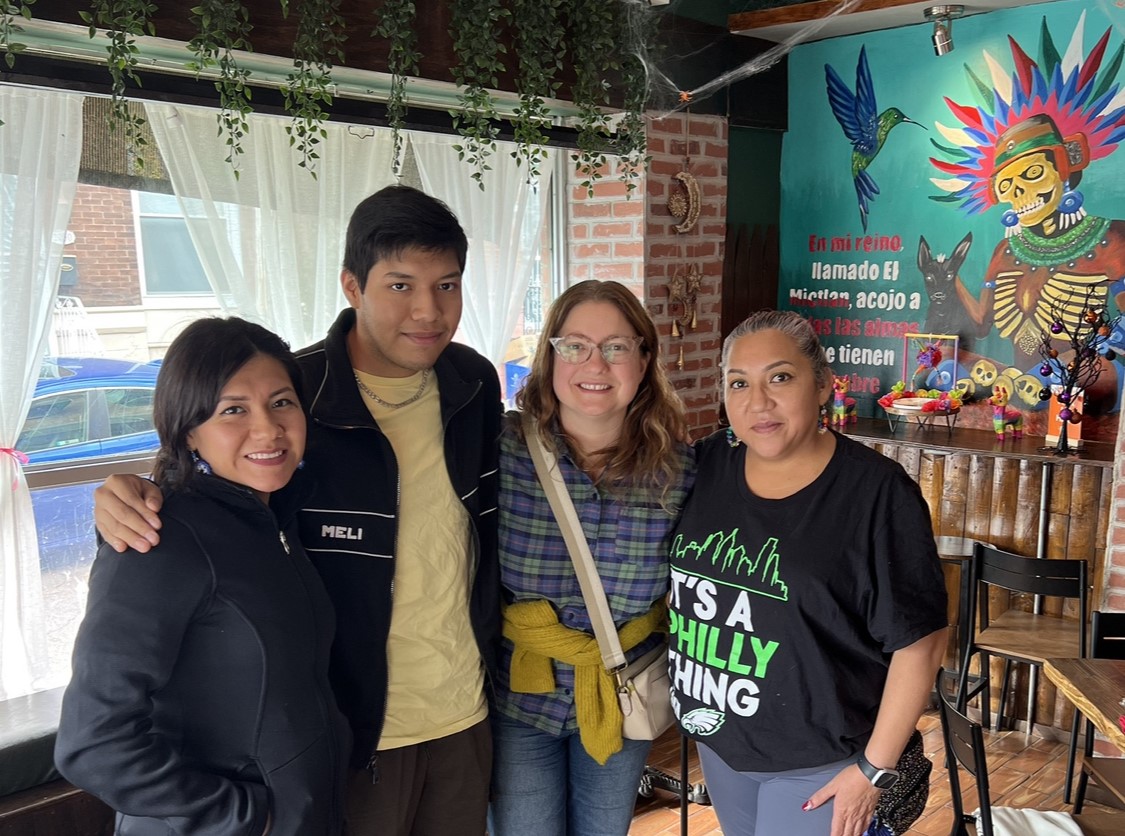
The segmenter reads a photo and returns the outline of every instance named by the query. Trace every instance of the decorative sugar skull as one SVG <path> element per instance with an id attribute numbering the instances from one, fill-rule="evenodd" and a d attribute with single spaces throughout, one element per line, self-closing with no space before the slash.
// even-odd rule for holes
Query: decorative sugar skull
<path id="1" fill-rule="evenodd" d="M 991 361 L 982 358 L 975 363 L 970 370 L 970 376 L 977 386 L 985 390 L 990 390 L 996 382 L 998 375 L 996 366 Z"/>
<path id="2" fill-rule="evenodd" d="M 1014 383 L 1014 391 L 1019 402 L 1024 406 L 1030 408 L 1038 408 L 1042 406 L 1039 393 L 1043 386 L 1042 380 L 1031 374 L 1021 374 Z"/>
<path id="3" fill-rule="evenodd" d="M 1016 366 L 1009 366 L 999 373 L 1000 375 L 996 382 L 997 383 L 1006 385 L 1010 391 L 1014 389 L 1014 383 L 1024 372 Z"/>
<path id="4" fill-rule="evenodd" d="M 969 400 L 976 396 L 976 384 L 970 376 L 965 378 L 961 378 L 956 381 L 955 389 L 959 390 L 964 393 L 962 400 Z"/>

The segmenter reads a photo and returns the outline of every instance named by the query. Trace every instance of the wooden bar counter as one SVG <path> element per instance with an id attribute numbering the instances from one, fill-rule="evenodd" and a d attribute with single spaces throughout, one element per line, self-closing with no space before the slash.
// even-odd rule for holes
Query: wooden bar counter
<path id="1" fill-rule="evenodd" d="M 898 461 L 919 484 L 930 507 L 935 535 L 978 539 L 1014 553 L 1047 558 L 1087 559 L 1092 587 L 1091 602 L 1101 601 L 1105 565 L 1106 539 L 1111 511 L 1114 445 L 1089 441 L 1081 450 L 1066 456 L 1057 456 L 1039 435 L 999 442 L 991 430 L 948 428 L 942 422 L 926 425 L 901 420 L 893 432 L 886 418 L 860 418 L 856 423 L 847 425 L 843 433 Z M 1053 684 L 1043 681 L 1038 687 L 1036 721 L 1069 732 L 1073 708 L 1068 700 L 1056 695 Z M 1029 676 L 1026 666 L 1018 666 L 1016 697 L 1008 709 L 1025 720 Z M 1032 597 L 994 592 L 990 605 L 996 613 L 1012 605 L 1032 611 Z M 960 579 L 949 574 L 946 579 L 950 600 L 951 624 L 956 620 Z M 994 694 L 999 693 L 999 663 L 994 672 Z M 1078 617 L 1068 608 L 1063 614 Z"/>

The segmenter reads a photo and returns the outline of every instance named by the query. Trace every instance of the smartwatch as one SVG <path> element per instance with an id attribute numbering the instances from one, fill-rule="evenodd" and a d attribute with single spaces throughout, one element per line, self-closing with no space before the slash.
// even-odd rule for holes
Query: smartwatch
<path id="1" fill-rule="evenodd" d="M 891 789 L 900 779 L 900 772 L 894 769 L 884 769 L 876 767 L 867 760 L 865 753 L 861 752 L 857 761 L 857 765 L 863 774 L 871 783 L 875 787 L 881 790 Z"/>

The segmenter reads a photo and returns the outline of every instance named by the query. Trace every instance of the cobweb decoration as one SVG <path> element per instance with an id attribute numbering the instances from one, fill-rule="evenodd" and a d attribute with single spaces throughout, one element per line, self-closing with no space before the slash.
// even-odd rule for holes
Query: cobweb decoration
<path id="1" fill-rule="evenodd" d="M 693 102 L 698 102 L 735 83 L 768 70 L 779 62 L 797 46 L 811 39 L 836 16 L 850 12 L 862 0 L 841 0 L 830 13 L 808 23 L 783 42 L 777 44 L 744 64 L 717 76 L 694 88 L 686 89 L 657 66 L 657 55 L 646 50 L 638 56 L 649 69 L 649 98 L 648 109 L 661 118 L 690 107 Z M 678 60 L 692 58 L 694 65 L 706 65 L 707 61 L 701 59 L 702 50 L 692 54 L 673 56 Z M 623 2 L 648 6 L 647 0 L 618 0 Z M 678 3 L 663 8 L 675 14 Z M 644 42 L 636 37 L 627 37 L 627 43 Z M 697 0 L 680 0 L 685 6 Z"/>

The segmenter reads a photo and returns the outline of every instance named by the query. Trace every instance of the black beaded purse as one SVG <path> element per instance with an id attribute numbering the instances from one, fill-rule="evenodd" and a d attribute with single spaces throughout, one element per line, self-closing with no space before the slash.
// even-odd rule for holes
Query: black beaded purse
<path id="1" fill-rule="evenodd" d="M 883 792 L 877 805 L 873 820 L 864 836 L 902 836 L 921 815 L 928 800 L 932 767 L 930 760 L 926 757 L 920 732 L 915 730 L 896 766 L 900 776 L 895 785 Z"/>

